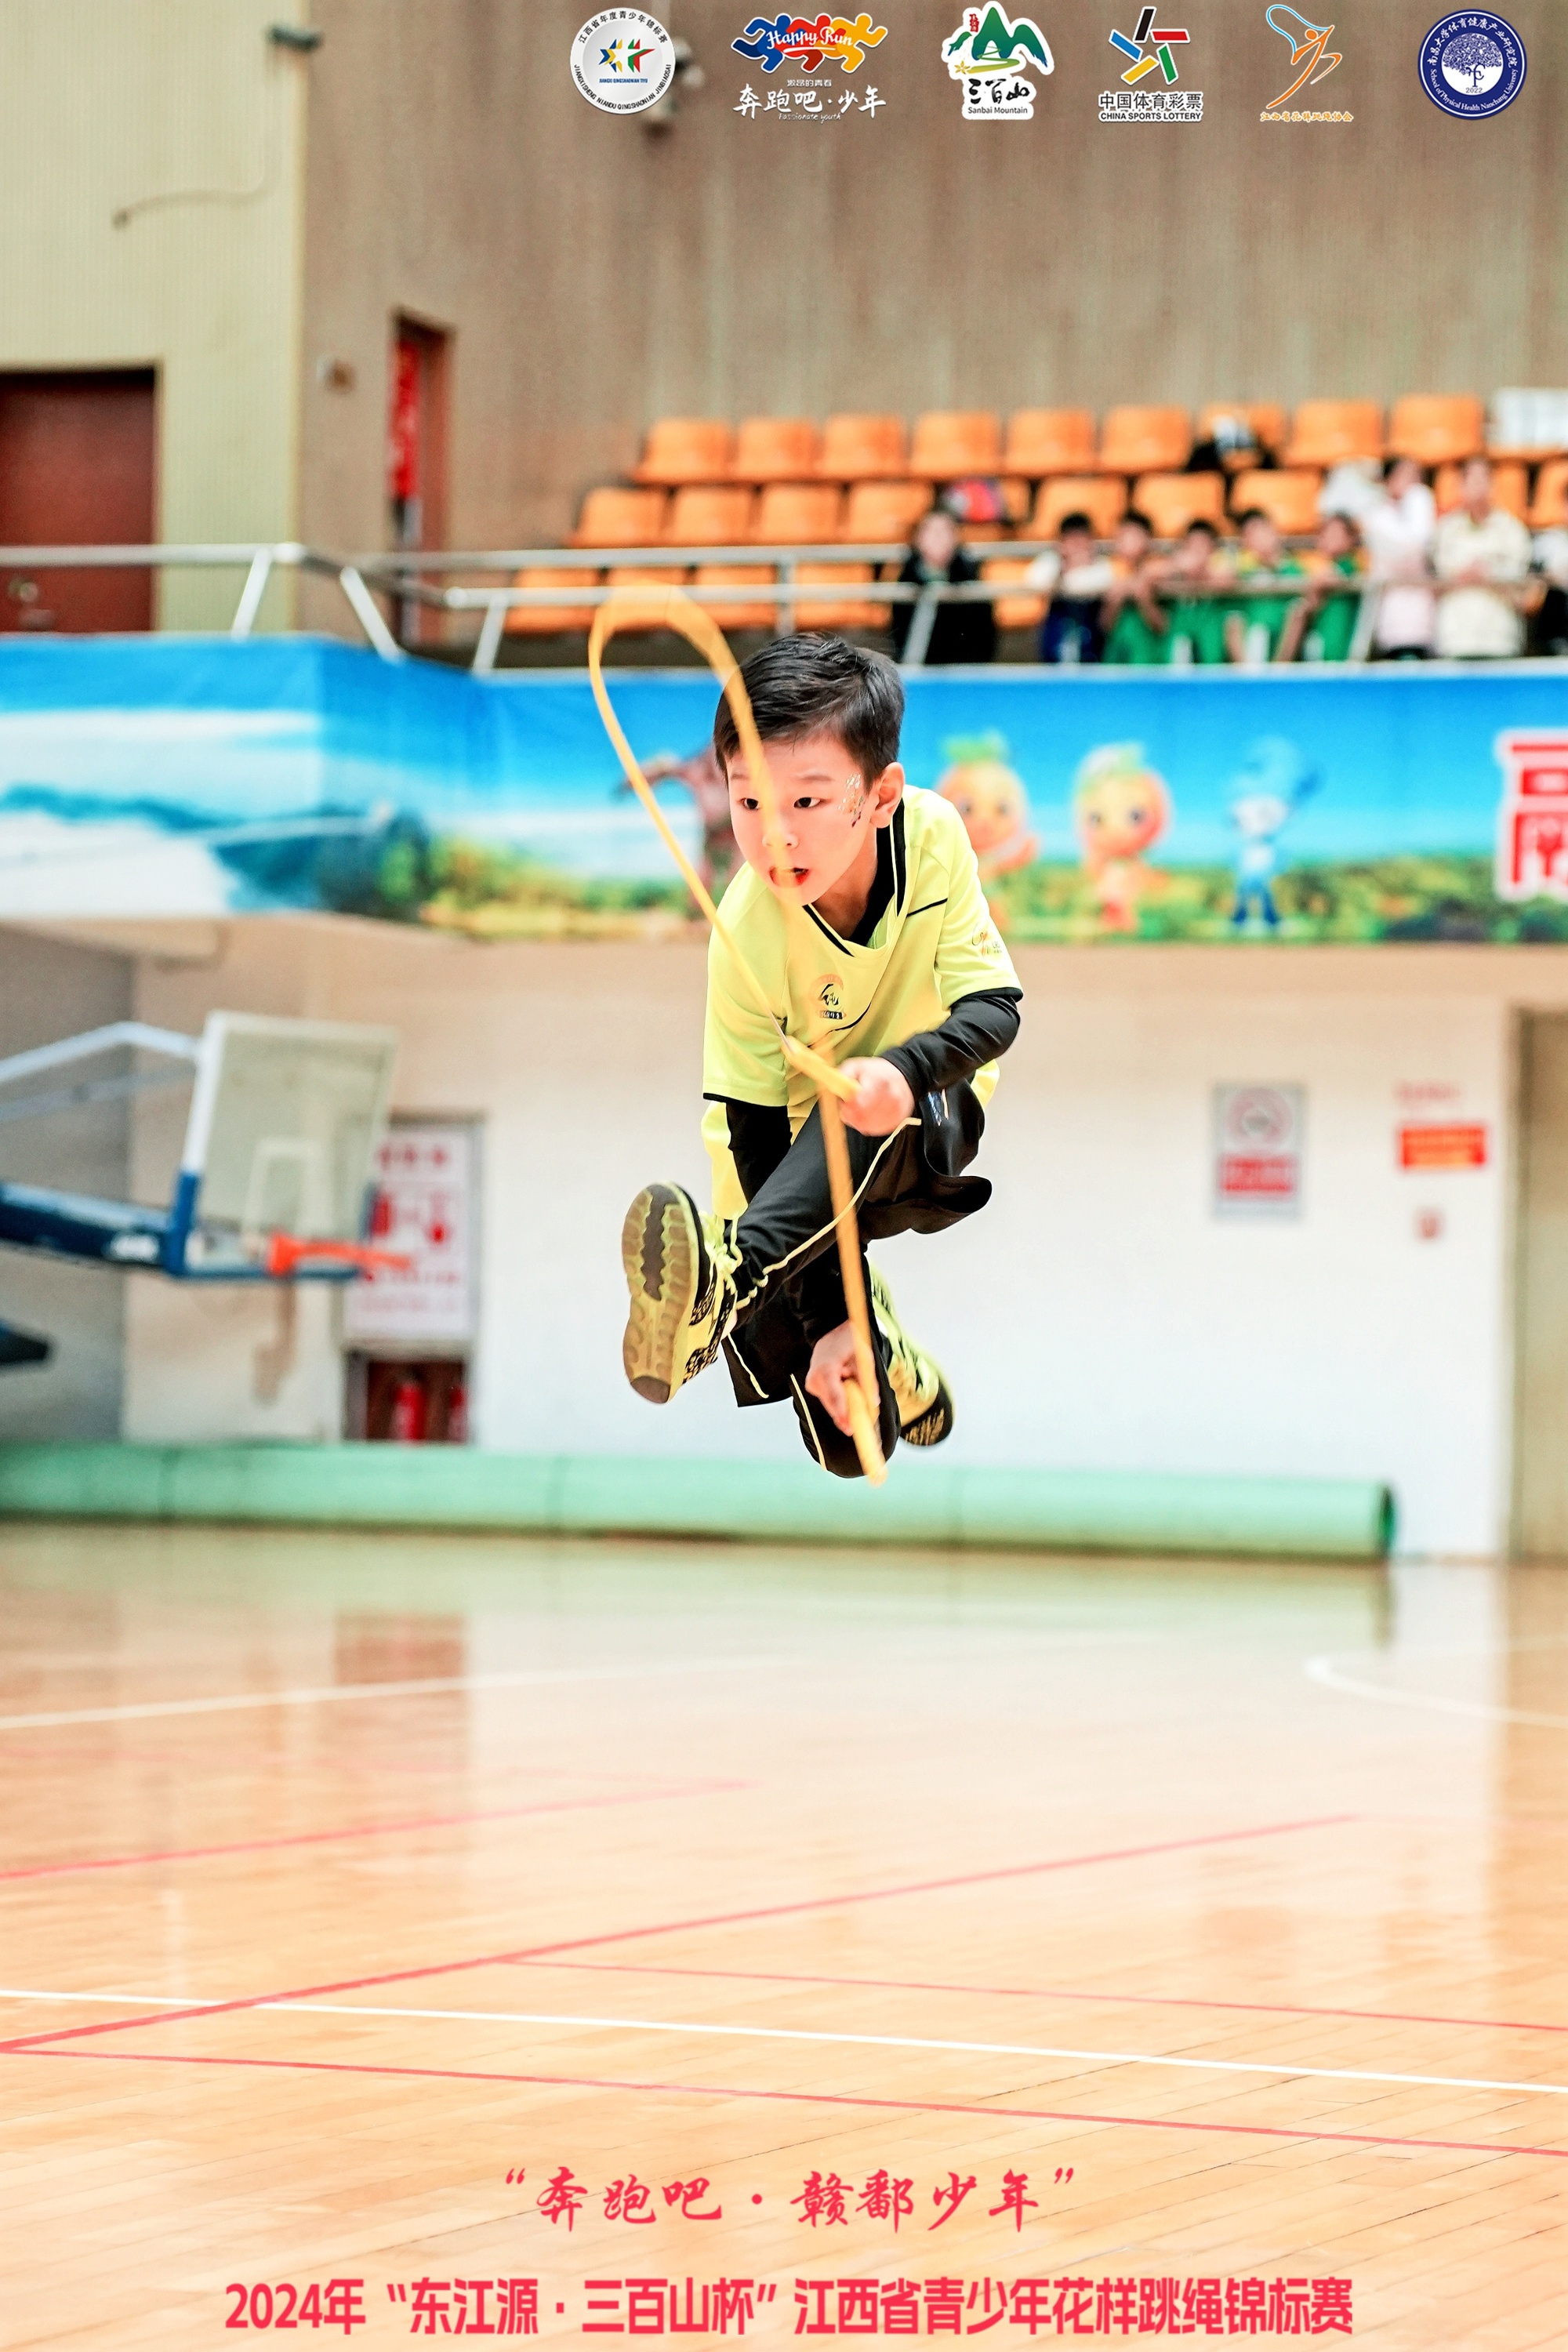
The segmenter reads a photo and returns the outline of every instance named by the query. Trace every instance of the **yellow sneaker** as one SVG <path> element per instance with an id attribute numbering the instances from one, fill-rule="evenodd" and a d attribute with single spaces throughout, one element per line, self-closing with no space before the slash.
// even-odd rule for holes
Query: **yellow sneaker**
<path id="1" fill-rule="evenodd" d="M 737 1302 L 732 1274 L 738 1260 L 729 1224 L 715 1216 L 703 1216 L 684 1189 L 670 1183 L 653 1183 L 638 1192 L 627 1213 L 622 1234 L 622 1259 L 629 1293 L 629 1314 L 623 1343 L 623 1360 L 629 1384 L 643 1399 L 659 1405 L 714 1360 L 732 1321 Z"/>
<path id="2" fill-rule="evenodd" d="M 953 1402 L 939 1367 L 910 1340 L 899 1322 L 890 1290 L 878 1268 L 868 1265 L 870 1301 L 875 1322 L 889 1344 L 888 1379 L 900 1412 L 900 1435 L 904 1444 L 922 1447 L 939 1444 L 950 1434 L 954 1420 Z"/>

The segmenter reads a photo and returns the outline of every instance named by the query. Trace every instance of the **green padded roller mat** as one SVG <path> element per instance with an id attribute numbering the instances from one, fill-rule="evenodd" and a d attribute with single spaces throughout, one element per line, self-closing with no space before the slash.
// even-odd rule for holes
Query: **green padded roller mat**
<path id="1" fill-rule="evenodd" d="M 1394 1520 L 1391 1491 L 1379 1482 L 983 1468 L 900 1454 L 883 1489 L 826 1477 L 808 1463 L 704 1462 L 666 1457 L 517 1455 L 434 1446 L 265 1444 L 198 1446 L 22 1444 L 0 1447 L 0 1517 L 479 1528 L 534 1534 L 638 1534 L 778 1541 L 1376 1559 L 1388 1552 Z"/>

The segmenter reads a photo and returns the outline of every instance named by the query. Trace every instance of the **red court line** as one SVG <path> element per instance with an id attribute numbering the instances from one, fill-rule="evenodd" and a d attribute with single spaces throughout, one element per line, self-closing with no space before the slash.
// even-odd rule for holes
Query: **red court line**
<path id="1" fill-rule="evenodd" d="M 282 1990 L 270 1990 L 222 2002 L 160 2011 L 0 2041 L 0 2053 L 201 2017 L 209 2018 L 287 2001 L 317 1999 L 325 1994 L 429 1979 L 525 1959 L 653 1937 L 804 1914 L 1121 1861 L 1144 1858 L 1340 1825 L 1361 1818 L 1346 1814 L 1205 1834 L 1137 1847 L 1111 1850 L 948 1877 L 609 1931 L 442 1963 L 427 1964 Z"/>
<path id="2" fill-rule="evenodd" d="M 1084 2124 L 1366 2147 L 1568 2159 L 1568 2148 L 1325 2131 L 1310 2128 L 1204 2122 L 1100 2113 L 1022 2109 L 989 2104 L 902 2100 L 875 2096 L 485 2071 L 363 2064 L 343 2062 L 47 2049 L 10 2048 L 6 2053 L 37 2057 L 343 2074 L 400 2079 L 428 2079 L 605 2090 L 651 2096 L 681 2095 L 984 2117 L 989 2120 L 1039 2120 L 1072 2126 Z"/>
<path id="3" fill-rule="evenodd" d="M 668 1967 L 647 1963 L 613 1963 L 517 1958 L 505 1965 L 551 1969 L 651 1975 L 679 1979 L 708 1979 L 886 1990 L 909 1990 L 973 1996 L 1065 2000 L 1130 2006 L 1168 2007 L 1284 2016 L 1406 2022 L 1548 2034 L 1568 2034 L 1568 2023 L 1548 2023 L 1357 2009 L 1089 1991 L 1058 1987 L 1028 1988 L 758 1970 Z"/>
<path id="4" fill-rule="evenodd" d="M 191 1849 L 177 1849 L 26 1865 L 0 1871 L 0 1883 L 189 1861 L 324 1844 L 527 1817 L 663 1801 L 755 1786 L 741 1780 L 708 1780 L 679 1784 L 663 1789 L 610 1794 L 500 1809 L 461 1811 L 277 1837 L 245 1840 Z"/>

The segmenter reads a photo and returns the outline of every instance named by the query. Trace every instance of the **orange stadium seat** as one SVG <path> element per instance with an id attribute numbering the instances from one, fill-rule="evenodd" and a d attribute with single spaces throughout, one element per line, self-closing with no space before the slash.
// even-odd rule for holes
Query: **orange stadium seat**
<path id="1" fill-rule="evenodd" d="M 1293 430 L 1285 462 L 1291 467 L 1315 466 L 1324 467 L 1357 459 L 1380 459 L 1384 454 L 1381 408 L 1377 402 L 1363 400 L 1318 400 L 1300 403 L 1295 412 Z"/>
<path id="2" fill-rule="evenodd" d="M 833 631 L 867 630 L 887 625 L 889 606 L 839 596 L 827 601 L 795 602 L 795 625 L 804 629 Z M 868 565 L 805 565 L 797 567 L 797 586 L 831 586 L 838 589 L 872 581 L 874 569 Z"/>
<path id="3" fill-rule="evenodd" d="M 841 534 L 843 541 L 857 543 L 895 542 L 907 540 L 916 521 L 931 506 L 930 486 L 924 481 L 868 481 L 853 484 L 849 488 Z"/>
<path id="4" fill-rule="evenodd" d="M 1216 474 L 1184 475 L 1169 473 L 1145 475 L 1134 484 L 1130 503 L 1148 517 L 1156 539 L 1178 539 L 1193 520 L 1203 520 L 1223 530 L 1226 520 L 1224 501 L 1226 486 L 1224 477 Z"/>
<path id="5" fill-rule="evenodd" d="M 591 625 L 595 608 L 587 603 L 574 604 L 514 607 L 508 613 L 504 626 L 506 635 L 525 635 L 585 631 Z M 537 589 L 598 585 L 601 574 L 593 569 L 563 567 L 519 571 L 511 583 L 518 589 Z"/>
<path id="6" fill-rule="evenodd" d="M 1173 472 L 1185 464 L 1192 448 L 1191 422 L 1185 410 L 1171 406 L 1122 406 L 1110 409 L 1104 421 L 1099 459 L 1101 469 L 1130 475 Z"/>
<path id="7" fill-rule="evenodd" d="M 1206 404 L 1199 412 L 1196 438 L 1201 442 L 1211 438 L 1216 421 L 1225 416 L 1244 418 L 1250 425 L 1259 445 L 1275 456 L 1283 448 L 1289 433 L 1288 411 L 1282 404 L 1237 401 L 1221 401 Z"/>
<path id="8" fill-rule="evenodd" d="M 774 628 L 778 608 L 771 602 L 743 603 L 725 600 L 712 604 L 707 607 L 721 630 Z M 775 575 L 773 567 L 700 566 L 694 574 L 694 587 L 773 585 Z"/>
<path id="9" fill-rule="evenodd" d="M 800 545 L 832 541 L 840 536 L 842 493 L 835 485 L 790 483 L 768 485 L 761 492 L 749 535 L 755 543 L 772 545 Z"/>
<path id="10" fill-rule="evenodd" d="M 1091 412 L 1079 409 L 1032 409 L 1016 411 L 1010 417 L 1002 464 L 1007 472 L 1037 481 L 1049 475 L 1082 473 L 1092 469 L 1096 463 L 1095 421 Z"/>
<path id="11" fill-rule="evenodd" d="M 1529 520 L 1528 467 L 1520 460 L 1494 460 L 1490 463 L 1493 503 L 1523 520 Z M 1437 512 L 1446 513 L 1460 505 L 1463 466 L 1458 460 L 1439 466 L 1433 484 Z"/>
<path id="12" fill-rule="evenodd" d="M 825 478 L 846 482 L 903 478 L 909 472 L 907 435 L 903 418 L 893 415 L 838 414 L 826 419 L 817 472 Z"/>
<path id="13" fill-rule="evenodd" d="M 803 418 L 752 417 L 742 420 L 738 429 L 731 474 L 734 480 L 760 485 L 771 482 L 801 482 L 814 480 L 818 473 L 819 436 L 815 421 Z"/>
<path id="14" fill-rule="evenodd" d="M 655 422 L 648 429 L 643 458 L 632 474 L 635 481 L 672 487 L 724 481 L 730 477 L 733 436 L 729 424 L 720 421 L 668 417 Z"/>
<path id="15" fill-rule="evenodd" d="M 1062 477 L 1040 484 L 1032 518 L 1024 535 L 1035 539 L 1055 538 L 1063 516 L 1079 509 L 1089 515 L 1100 538 L 1110 538 L 1128 504 L 1125 480 L 1121 476 L 1095 476 L 1088 477 Z"/>
<path id="16" fill-rule="evenodd" d="M 662 543 L 673 546 L 734 546 L 749 541 L 755 499 L 751 489 L 738 487 L 686 486 L 678 490 L 671 501 Z"/>
<path id="17" fill-rule="evenodd" d="M 630 548 L 658 544 L 662 541 L 668 499 L 666 492 L 656 488 L 629 489 L 613 487 L 592 489 L 584 497 L 576 530 L 569 535 L 569 544 L 584 547 Z"/>
<path id="18" fill-rule="evenodd" d="M 1002 457 L 1000 420 L 994 412 L 931 412 L 917 417 L 910 452 L 909 471 L 932 482 L 950 481 L 966 475 L 994 475 L 1001 469 Z"/>
<path id="19" fill-rule="evenodd" d="M 1568 458 L 1558 458 L 1542 465 L 1537 477 L 1534 495 L 1528 519 L 1532 527 L 1539 529 L 1568 525 Z"/>
<path id="20" fill-rule="evenodd" d="M 1268 515 L 1280 532 L 1289 536 L 1315 532 L 1319 521 L 1318 502 L 1322 476 L 1314 469 L 1279 470 L 1257 469 L 1237 474 L 1231 485 L 1231 513 L 1237 517 L 1255 508 Z"/>
<path id="21" fill-rule="evenodd" d="M 651 566 L 645 568 L 626 566 L 612 568 L 605 576 L 607 585 L 614 589 L 632 593 L 663 585 L 684 585 L 687 579 L 686 570 L 679 567 Z M 644 621 L 628 616 L 619 624 L 624 630 L 654 629 L 663 625 L 662 620 L 654 613 Z"/>
<path id="22" fill-rule="evenodd" d="M 1387 440 L 1388 454 L 1412 457 L 1428 467 L 1460 461 L 1483 450 L 1485 444 L 1484 403 L 1475 397 L 1413 395 L 1397 400 L 1391 413 Z"/>
<path id="23" fill-rule="evenodd" d="M 999 629 L 1022 629 L 1037 627 L 1044 618 L 1047 600 L 1042 593 L 997 598 L 993 607 L 996 624 Z M 981 578 L 987 582 L 1008 583 L 1021 582 L 1028 572 L 1031 559 L 1016 557 L 985 561 L 981 566 Z"/>

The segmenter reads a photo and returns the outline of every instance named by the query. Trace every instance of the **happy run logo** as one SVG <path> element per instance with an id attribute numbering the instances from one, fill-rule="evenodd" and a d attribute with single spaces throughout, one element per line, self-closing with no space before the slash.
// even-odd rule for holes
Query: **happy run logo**
<path id="1" fill-rule="evenodd" d="M 1110 45 L 1132 63 L 1121 73 L 1122 89 L 1100 93 L 1100 122 L 1196 121 L 1202 119 L 1203 91 L 1173 89 L 1179 78 L 1174 50 L 1184 49 L 1191 37 L 1187 28 L 1155 24 L 1156 7 L 1146 5 L 1140 12 L 1132 36 L 1113 28 L 1109 37 Z M 1134 88 L 1157 70 L 1163 78 L 1164 88 Z"/>
<path id="2" fill-rule="evenodd" d="M 964 121 L 1032 120 L 1037 89 L 1026 77 L 1030 70 L 1047 77 L 1054 71 L 1054 58 L 1039 26 L 1027 16 L 1010 19 L 1001 6 L 967 7 L 963 21 L 944 42 L 942 54 L 951 78 L 961 84 L 963 95 L 963 114 Z"/>
<path id="3" fill-rule="evenodd" d="M 1304 85 L 1314 88 L 1342 64 L 1342 54 L 1327 49 L 1335 29 L 1333 24 L 1311 25 L 1293 8 L 1277 0 L 1266 9 L 1266 21 L 1291 47 L 1290 64 L 1296 78 L 1260 111 L 1261 121 L 1349 122 L 1354 119 L 1351 112 L 1290 110 L 1290 101 Z M 1295 29 L 1280 18 L 1292 19 Z"/>
<path id="4" fill-rule="evenodd" d="M 868 50 L 883 42 L 889 27 L 874 25 L 870 13 L 862 10 L 854 20 L 824 13 L 811 19 L 784 12 L 773 17 L 753 16 L 731 46 L 736 52 L 758 63 L 764 73 L 772 73 L 786 63 L 811 74 L 826 62 L 837 62 L 846 74 L 857 71 Z"/>

